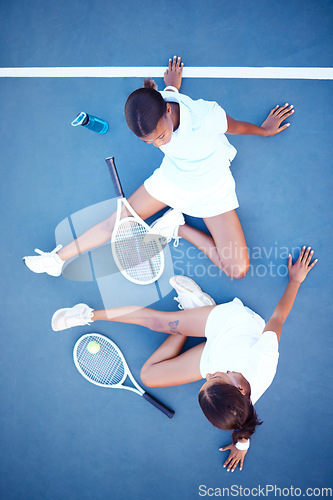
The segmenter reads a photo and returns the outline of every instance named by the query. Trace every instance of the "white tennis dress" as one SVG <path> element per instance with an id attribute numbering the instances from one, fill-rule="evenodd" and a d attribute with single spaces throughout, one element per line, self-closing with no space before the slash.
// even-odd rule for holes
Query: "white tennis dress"
<path id="1" fill-rule="evenodd" d="M 205 330 L 205 335 L 207 339 L 200 361 L 200 371 L 203 378 L 209 373 L 233 371 L 240 373 L 244 376 L 251 386 L 251 400 L 254 405 L 271 384 L 276 373 L 279 355 L 278 350 L 278 342 L 276 333 L 271 331 L 263 332 L 265 322 L 260 316 L 244 305 L 239 299 L 235 298 L 232 302 L 219 305 L 212 310 L 208 317 Z"/>
<path id="2" fill-rule="evenodd" d="M 159 148 L 165 155 L 160 167 L 144 182 L 144 186 L 150 195 L 169 206 L 191 216 L 198 217 L 211 217 L 234 209 L 239 206 L 235 190 L 235 182 L 230 171 L 230 163 L 236 154 L 236 150 L 228 141 L 224 134 L 227 129 L 227 120 L 225 111 L 215 102 L 200 100 L 195 101 L 185 95 L 169 91 L 161 91 L 161 95 L 168 102 L 178 102 L 180 107 L 180 123 L 178 129 L 172 133 L 171 142 Z"/>

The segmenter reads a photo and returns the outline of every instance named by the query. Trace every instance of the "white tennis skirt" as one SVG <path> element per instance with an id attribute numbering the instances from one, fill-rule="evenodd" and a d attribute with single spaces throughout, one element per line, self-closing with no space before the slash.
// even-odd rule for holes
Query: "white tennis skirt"
<path id="1" fill-rule="evenodd" d="M 222 177 L 208 189 L 197 191 L 188 191 L 168 181 L 164 175 L 159 167 L 144 183 L 144 187 L 152 197 L 181 212 L 190 216 L 201 218 L 211 217 L 236 209 L 239 205 L 235 190 L 235 182 L 233 177 L 229 168 L 224 172 Z"/>

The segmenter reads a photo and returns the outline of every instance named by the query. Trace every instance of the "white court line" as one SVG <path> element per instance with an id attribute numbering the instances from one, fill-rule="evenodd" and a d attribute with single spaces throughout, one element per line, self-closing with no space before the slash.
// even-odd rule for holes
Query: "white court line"
<path id="1" fill-rule="evenodd" d="M 301 68 L 295 67 L 184 67 L 183 76 L 189 78 L 248 78 L 271 79 L 300 79 L 323 80 L 333 80 L 333 68 L 327 67 L 316 68 L 316 67 Z M 165 71 L 165 67 L 23 67 L 21 68 L 0 68 L 0 77 L 63 77 L 76 78 L 80 77 L 105 78 L 130 77 L 163 77 Z"/>

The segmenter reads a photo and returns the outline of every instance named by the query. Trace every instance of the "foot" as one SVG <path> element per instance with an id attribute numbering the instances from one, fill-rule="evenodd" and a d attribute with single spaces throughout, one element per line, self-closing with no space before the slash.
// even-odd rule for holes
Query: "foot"
<path id="1" fill-rule="evenodd" d="M 155 233 L 166 238 L 169 243 L 174 238 L 174 246 L 177 247 L 179 243 L 180 236 L 178 236 L 178 230 L 180 225 L 184 225 L 185 223 L 184 217 L 182 213 L 174 209 L 169 209 L 165 214 L 154 222 L 151 226 Z"/>
<path id="2" fill-rule="evenodd" d="M 60 276 L 61 274 L 64 261 L 59 257 L 57 253 L 62 247 L 62 245 L 58 245 L 53 251 L 49 252 L 44 252 L 38 249 L 35 249 L 35 252 L 39 254 L 38 256 L 27 256 L 22 259 L 25 265 L 32 271 L 36 273 L 46 273 L 52 276 Z"/>
<path id="3" fill-rule="evenodd" d="M 51 324 L 54 331 L 59 331 L 67 329 L 76 326 L 90 325 L 90 323 L 94 321 L 92 320 L 93 314 L 93 310 L 88 305 L 84 304 L 78 304 L 70 308 L 65 308 L 57 310 L 54 314 L 52 318 Z"/>
<path id="4" fill-rule="evenodd" d="M 174 87 L 179 90 L 181 86 L 184 63 L 181 63 L 181 58 L 179 57 L 174 56 L 173 59 L 169 59 L 169 63 L 167 68 L 164 74 L 164 80 L 166 87 L 170 86 Z"/>
<path id="5" fill-rule="evenodd" d="M 179 303 L 178 307 L 181 309 L 188 309 L 210 305 L 216 305 L 214 299 L 207 294 L 203 292 L 197 283 L 193 280 L 185 276 L 179 275 L 181 276 L 173 276 L 169 281 L 170 285 L 176 290 L 178 296 L 173 299 Z"/>

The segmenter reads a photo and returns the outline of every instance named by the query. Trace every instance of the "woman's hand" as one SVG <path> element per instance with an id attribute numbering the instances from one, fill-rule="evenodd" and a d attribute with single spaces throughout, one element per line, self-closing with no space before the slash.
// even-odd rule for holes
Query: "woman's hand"
<path id="1" fill-rule="evenodd" d="M 228 457 L 223 466 L 223 467 L 227 467 L 227 471 L 231 471 L 233 472 L 236 468 L 239 463 L 240 467 L 240 470 L 242 470 L 245 456 L 248 450 L 238 450 L 234 444 L 230 444 L 230 445 L 220 448 L 220 451 L 223 451 L 230 450 L 230 453 Z"/>
<path id="2" fill-rule="evenodd" d="M 181 86 L 184 63 L 181 63 L 181 58 L 179 57 L 174 56 L 174 58 L 173 59 L 169 59 L 169 64 L 164 74 L 164 81 L 166 86 L 173 86 L 179 90 Z"/>
<path id="3" fill-rule="evenodd" d="M 260 127 L 265 130 L 265 136 L 272 136 L 277 134 L 289 127 L 290 123 L 285 124 L 280 127 L 281 123 L 290 116 L 294 113 L 293 106 L 287 103 L 281 107 L 277 105 L 276 107 L 272 109 L 267 118 Z"/>
<path id="4" fill-rule="evenodd" d="M 313 256 L 314 252 L 310 247 L 306 248 L 305 245 L 302 249 L 298 258 L 294 265 L 292 263 L 292 257 L 293 256 L 289 255 L 288 264 L 289 276 L 290 280 L 299 283 L 299 284 L 303 282 L 309 272 L 314 266 L 317 263 L 318 259 L 314 260 L 311 264 L 311 260 Z"/>

